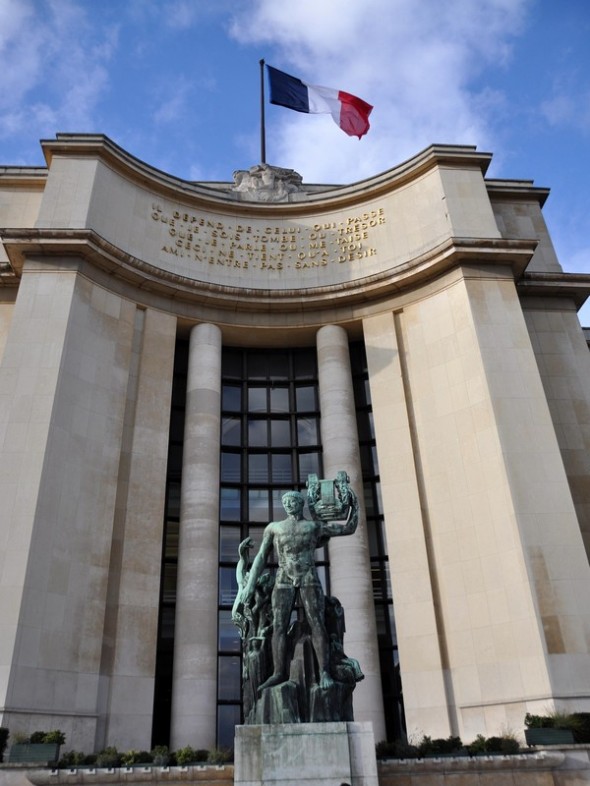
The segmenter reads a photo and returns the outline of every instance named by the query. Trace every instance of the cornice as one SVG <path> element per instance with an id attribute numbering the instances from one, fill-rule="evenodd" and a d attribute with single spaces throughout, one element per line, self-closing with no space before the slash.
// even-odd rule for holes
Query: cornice
<path id="1" fill-rule="evenodd" d="M 127 281 L 140 290 L 150 290 L 168 298 L 192 303 L 199 302 L 234 311 L 295 311 L 346 306 L 377 300 L 414 288 L 460 265 L 501 266 L 511 269 L 514 276 L 520 279 L 537 246 L 537 240 L 508 240 L 496 238 L 451 238 L 408 261 L 388 268 L 377 274 L 338 284 L 298 289 L 258 289 L 250 287 L 226 286 L 189 278 L 166 271 L 126 253 L 89 229 L 0 229 L 0 235 L 14 271 L 20 276 L 26 260 L 31 264 L 38 262 L 41 268 L 48 263 L 69 265 L 73 258 L 83 259 L 112 276 Z"/>
<path id="2" fill-rule="evenodd" d="M 44 167 L 0 166 L 0 185 L 5 186 L 17 186 L 30 188 L 32 187 L 40 190 L 44 189 L 48 174 L 48 168 Z"/>
<path id="3" fill-rule="evenodd" d="M 550 193 L 550 189 L 545 187 L 540 187 L 534 186 L 533 180 L 510 180 L 486 179 L 485 183 L 487 191 L 491 201 L 497 201 L 502 199 L 513 201 L 517 200 L 528 201 L 537 201 L 542 208 Z"/>
<path id="4" fill-rule="evenodd" d="M 516 285 L 521 296 L 528 297 L 560 296 L 571 299 L 579 310 L 590 295 L 590 274 L 578 273 L 525 272 Z"/>
<path id="5" fill-rule="evenodd" d="M 437 166 L 479 169 L 484 176 L 492 157 L 491 153 L 478 152 L 474 146 L 432 145 L 406 161 L 379 175 L 344 186 L 309 186 L 310 192 L 299 201 L 291 203 L 261 203 L 238 200 L 232 193 L 223 193 L 218 182 L 209 186 L 175 177 L 159 170 L 133 156 L 103 134 L 67 134 L 59 133 L 54 140 L 42 140 L 41 144 L 49 168 L 55 156 L 90 157 L 99 159 L 128 179 L 166 197 L 176 200 L 183 199 L 230 214 L 266 217 L 272 215 L 276 217 L 317 213 L 323 210 L 334 210 L 376 199 L 398 188 Z"/>

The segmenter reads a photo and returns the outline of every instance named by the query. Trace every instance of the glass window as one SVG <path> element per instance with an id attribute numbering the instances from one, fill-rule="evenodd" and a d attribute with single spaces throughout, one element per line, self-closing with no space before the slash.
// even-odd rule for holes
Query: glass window
<path id="1" fill-rule="evenodd" d="M 166 526 L 165 553 L 165 558 L 176 558 L 178 554 L 179 521 L 173 520 L 168 520 Z"/>
<path id="2" fill-rule="evenodd" d="M 369 543 L 369 549 L 370 557 L 380 557 L 381 555 L 380 545 L 378 535 L 378 523 L 371 519 L 367 519 L 367 531 Z"/>
<path id="3" fill-rule="evenodd" d="M 219 613 L 219 632 L 218 649 L 222 651 L 240 652 L 241 648 L 241 642 L 238 629 L 233 623 L 230 610 L 221 610 Z"/>
<path id="4" fill-rule="evenodd" d="M 294 375 L 296 379 L 312 378 L 316 376 L 316 356 L 314 351 L 305 351 L 303 352 L 294 352 L 293 355 Z"/>
<path id="5" fill-rule="evenodd" d="M 237 582 L 235 568 L 224 567 L 220 567 L 219 572 L 219 605 L 232 606 L 234 602 L 237 592 Z"/>
<path id="6" fill-rule="evenodd" d="M 266 447 L 268 444 L 267 429 L 267 421 L 265 420 L 249 418 L 248 423 L 248 443 L 250 447 Z"/>
<path id="7" fill-rule="evenodd" d="M 327 592 L 327 574 L 326 567 L 318 564 L 317 568 L 317 572 L 323 589 L 326 594 Z"/>
<path id="8" fill-rule="evenodd" d="M 248 529 L 249 535 L 254 541 L 254 549 L 252 553 L 254 555 L 258 550 L 263 538 L 264 530 L 268 522 L 266 522 L 262 525 L 258 526 L 254 525 L 250 525 Z M 284 518 L 284 514 L 283 516 L 280 518 Z"/>
<path id="9" fill-rule="evenodd" d="M 377 604 L 375 606 L 376 623 L 377 627 L 377 634 L 379 639 L 385 639 L 385 643 L 390 644 L 389 617 L 387 610 L 387 605 Z M 382 647 L 383 643 L 380 642 Z"/>
<path id="10" fill-rule="evenodd" d="M 220 519 L 228 521 L 237 521 L 241 520 L 241 516 L 240 493 L 239 489 L 225 488 L 222 487 L 220 494 Z"/>
<path id="11" fill-rule="evenodd" d="M 240 658 L 235 656 L 220 656 L 218 659 L 218 700 L 228 700 L 239 701 L 241 696 L 241 671 Z"/>
<path id="12" fill-rule="evenodd" d="M 237 412 L 241 411 L 241 404 L 242 392 L 240 386 L 232 385 L 223 385 L 222 390 L 222 410 L 226 411 Z"/>
<path id="13" fill-rule="evenodd" d="M 315 386 L 296 387 L 296 407 L 298 412 L 312 411 L 316 411 L 316 403 Z"/>
<path id="14" fill-rule="evenodd" d="M 264 483 L 268 482 L 268 454 L 264 453 L 265 454 L 250 454 L 248 457 L 248 479 L 250 483 Z"/>
<path id="15" fill-rule="evenodd" d="M 243 375 L 242 366 L 242 352 L 241 350 L 224 347 L 222 354 L 222 376 L 237 379 L 241 379 Z"/>
<path id="16" fill-rule="evenodd" d="M 241 419 L 238 417 L 226 417 L 222 419 L 221 440 L 222 445 L 235 446 L 240 446 L 241 442 Z"/>
<path id="17" fill-rule="evenodd" d="M 241 457 L 240 453 L 236 453 L 222 452 L 221 457 L 221 480 L 227 482 L 232 482 L 239 483 L 241 480 Z"/>
<path id="18" fill-rule="evenodd" d="M 184 434 L 184 409 L 173 409 L 171 413 L 170 426 L 170 440 L 173 442 L 182 442 Z"/>
<path id="19" fill-rule="evenodd" d="M 379 470 L 378 457 L 376 445 L 371 448 L 372 453 L 373 465 L 375 475 L 380 475 Z"/>
<path id="20" fill-rule="evenodd" d="M 377 500 L 377 505 L 378 511 L 382 516 L 383 512 L 383 507 L 381 491 L 381 486 L 380 482 L 375 482 L 375 489 Z"/>
<path id="21" fill-rule="evenodd" d="M 297 418 L 297 437 L 298 445 L 302 447 L 318 445 L 319 441 L 318 436 L 318 423 L 316 418 Z"/>
<path id="22" fill-rule="evenodd" d="M 186 378 L 183 378 L 180 384 L 177 383 L 177 375 L 175 375 L 173 385 L 171 404 L 172 407 L 178 407 L 183 408 L 185 407 L 186 393 Z"/>
<path id="23" fill-rule="evenodd" d="M 167 506 L 167 515 L 173 517 L 178 517 L 180 514 L 180 483 L 176 482 L 169 482 L 167 487 L 168 491 Z"/>
<path id="24" fill-rule="evenodd" d="M 248 388 L 248 411 L 253 412 L 267 412 L 267 392 L 266 388 L 258 387 Z"/>
<path id="25" fill-rule="evenodd" d="M 314 473 L 320 475 L 320 454 L 316 452 L 312 452 L 310 453 L 303 453 L 299 454 L 299 468 L 300 480 L 304 483 L 307 479 L 308 475 Z"/>
<path id="26" fill-rule="evenodd" d="M 274 419 L 270 421 L 271 431 L 271 445 L 274 447 L 287 447 L 291 445 L 290 424 L 289 420 L 282 420 Z"/>
<path id="27" fill-rule="evenodd" d="M 241 540 L 241 534 L 239 526 L 230 526 L 220 525 L 220 551 L 219 558 L 223 561 L 233 561 L 237 563 L 238 559 L 238 547 Z"/>
<path id="28" fill-rule="evenodd" d="M 169 444 L 168 463 L 168 473 L 179 476 L 182 470 L 182 463 L 183 449 L 181 444 Z"/>
<path id="29" fill-rule="evenodd" d="M 177 563 L 168 562 L 164 564 L 163 589 L 163 599 L 164 603 L 174 603 L 176 600 L 177 572 Z"/>
<path id="30" fill-rule="evenodd" d="M 268 353 L 269 365 L 269 379 L 275 380 L 282 379 L 288 379 L 290 375 L 289 366 L 289 354 L 286 352 L 275 352 L 273 353 Z"/>
<path id="31" fill-rule="evenodd" d="M 381 563 L 373 561 L 371 564 L 371 575 L 374 601 L 381 601 L 387 598 L 384 593 L 383 579 L 381 567 Z"/>
<path id="32" fill-rule="evenodd" d="M 268 361 L 269 357 L 268 353 L 255 352 L 248 354 L 247 363 L 247 370 L 248 378 L 254 380 L 264 380 L 268 379 L 269 373 Z"/>
<path id="33" fill-rule="evenodd" d="M 248 517 L 250 521 L 261 521 L 269 523 L 269 511 L 268 490 L 262 490 L 250 489 L 248 493 L 249 507 L 249 513 Z"/>
<path id="34" fill-rule="evenodd" d="M 175 606 L 171 605 L 163 605 L 161 609 L 160 632 L 160 636 L 164 639 L 170 640 L 174 638 L 175 624 Z"/>
<path id="35" fill-rule="evenodd" d="M 357 423 L 360 441 L 365 443 L 371 441 L 372 437 L 370 419 L 370 413 L 366 411 L 357 412 Z"/>
<path id="36" fill-rule="evenodd" d="M 286 388 L 272 388 L 270 392 L 271 412 L 282 412 L 289 413 L 289 390 Z"/>
<path id="37" fill-rule="evenodd" d="M 278 490 L 274 489 L 272 493 L 272 505 L 273 509 L 272 514 L 272 519 L 275 521 L 279 521 L 284 519 L 286 515 L 284 508 L 282 504 L 282 497 L 286 490 L 290 489 Z"/>
<path id="38" fill-rule="evenodd" d="M 363 485 L 365 508 L 366 516 L 374 516 L 376 512 L 374 504 L 373 489 L 373 482 L 365 482 Z"/>
<path id="39" fill-rule="evenodd" d="M 218 716 L 217 743 L 218 747 L 232 749 L 234 744 L 235 726 L 241 724 L 241 710 L 239 704 L 223 704 L 218 706 Z"/>
<path id="40" fill-rule="evenodd" d="M 273 483 L 281 483 L 287 485 L 292 484 L 292 463 L 290 454 L 271 454 L 272 474 L 272 479 Z"/>
<path id="41" fill-rule="evenodd" d="M 374 420 L 372 411 L 371 410 L 368 414 L 369 423 L 370 435 L 372 441 L 376 440 L 375 439 Z"/>

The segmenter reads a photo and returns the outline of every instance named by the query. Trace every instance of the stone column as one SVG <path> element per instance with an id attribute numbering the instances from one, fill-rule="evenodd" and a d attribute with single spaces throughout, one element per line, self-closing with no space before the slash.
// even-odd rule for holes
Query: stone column
<path id="1" fill-rule="evenodd" d="M 192 329 L 190 339 L 184 441 L 178 568 L 171 730 L 171 748 L 189 745 L 198 748 L 213 748 L 216 738 L 218 544 L 219 496 L 219 454 L 221 379 L 221 331 L 213 324 L 201 324 Z"/>
<path id="2" fill-rule="evenodd" d="M 346 617 L 345 651 L 347 655 L 358 659 L 366 679 L 357 685 L 354 695 L 355 721 L 372 721 L 376 740 L 385 739 L 385 732 L 378 648 L 371 578 L 369 549 L 364 506 L 363 486 L 347 333 L 342 327 L 327 324 L 317 332 L 317 343 L 324 478 L 334 478 L 338 470 L 346 470 L 350 477 L 351 485 L 359 497 L 360 523 L 355 535 L 331 539 L 329 548 L 331 592 L 342 602 Z"/>

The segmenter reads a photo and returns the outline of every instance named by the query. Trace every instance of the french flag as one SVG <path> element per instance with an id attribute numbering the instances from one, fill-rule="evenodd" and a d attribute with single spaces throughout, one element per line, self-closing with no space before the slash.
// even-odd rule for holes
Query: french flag
<path id="1" fill-rule="evenodd" d="M 267 65 L 270 88 L 270 103 L 286 107 L 304 113 L 328 113 L 345 133 L 351 136 L 356 136 L 360 139 L 370 129 L 369 116 L 373 107 L 361 99 L 346 92 L 325 87 L 310 84 Z"/>

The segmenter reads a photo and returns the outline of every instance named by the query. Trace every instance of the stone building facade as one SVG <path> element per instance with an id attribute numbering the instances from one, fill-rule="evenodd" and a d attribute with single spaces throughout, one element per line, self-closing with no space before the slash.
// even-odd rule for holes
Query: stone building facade
<path id="1" fill-rule="evenodd" d="M 281 491 L 303 487 L 310 471 L 328 478 L 345 468 L 362 500 L 364 518 L 355 537 L 337 539 L 317 557 L 325 584 L 346 608 L 346 652 L 359 660 L 366 676 L 355 692 L 355 718 L 372 722 L 376 739 L 414 733 L 471 738 L 523 727 L 524 714 L 557 707 L 590 711 L 590 355 L 576 312 L 590 292 L 590 276 L 562 272 L 540 210 L 548 192 L 527 181 L 485 179 L 491 155 L 470 147 L 433 146 L 384 174 L 347 186 L 306 186 L 295 173 L 266 166 L 235 174 L 234 183 L 191 183 L 167 175 L 130 156 L 104 136 L 63 134 L 42 143 L 47 167 L 0 167 L 0 724 L 14 731 L 61 727 L 75 750 L 149 748 L 153 741 L 202 748 L 231 743 L 240 715 L 240 647 L 229 617 L 235 591 L 236 545 L 249 533 L 259 543 L 263 525 L 278 514 Z"/>

